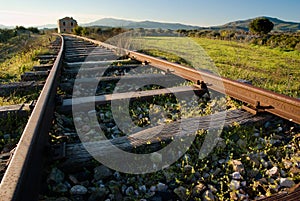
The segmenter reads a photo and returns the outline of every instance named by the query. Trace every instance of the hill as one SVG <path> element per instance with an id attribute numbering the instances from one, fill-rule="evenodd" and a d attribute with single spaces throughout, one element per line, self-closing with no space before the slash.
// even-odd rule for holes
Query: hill
<path id="1" fill-rule="evenodd" d="M 52 29 L 57 28 L 57 25 L 55 24 L 45 24 L 47 25 L 38 26 L 39 29 Z"/>
<path id="2" fill-rule="evenodd" d="M 300 23 L 294 22 L 284 21 L 277 18 L 262 16 L 268 19 L 272 22 L 274 23 L 274 31 L 280 31 L 284 32 L 288 31 L 295 32 L 300 30 Z M 248 19 L 246 20 L 241 20 L 227 23 L 227 24 L 221 26 L 209 27 L 212 29 L 241 29 L 246 31 L 250 30 L 248 28 L 249 23 L 254 19 Z"/>
<path id="3" fill-rule="evenodd" d="M 8 29 L 15 28 L 11 26 L 7 26 L 0 24 L 0 29 Z"/>
<path id="4" fill-rule="evenodd" d="M 139 21 L 141 22 L 126 20 L 110 18 L 105 18 L 89 23 L 80 25 L 83 26 L 103 26 L 129 28 L 138 28 L 157 29 L 169 29 L 173 30 L 184 29 L 189 30 L 193 29 L 197 29 L 201 28 L 197 26 L 186 25 L 178 23 L 168 23 L 149 21 Z"/>
<path id="5" fill-rule="evenodd" d="M 238 29 L 248 31 L 248 26 L 250 22 L 255 18 L 250 19 L 234 21 L 223 25 L 210 27 L 203 27 L 188 25 L 177 23 L 168 23 L 149 21 L 139 21 L 141 22 L 126 20 L 110 18 L 104 18 L 90 23 L 80 25 L 83 26 L 95 26 L 114 27 L 133 28 L 162 29 L 169 29 L 174 30 L 183 29 L 187 30 L 200 29 L 212 29 L 216 30 L 225 29 Z M 294 22 L 284 21 L 277 18 L 269 17 L 265 17 L 274 23 L 274 31 L 280 31 L 284 32 L 289 31 L 295 32 L 300 30 L 300 23 Z"/>
<path id="6" fill-rule="evenodd" d="M 111 27 L 126 27 L 131 24 L 135 22 L 133 21 L 120 19 L 108 18 L 102 18 L 104 19 L 96 20 L 96 21 L 84 24 L 82 24 L 80 25 L 86 27 L 90 26 L 94 26 Z"/>

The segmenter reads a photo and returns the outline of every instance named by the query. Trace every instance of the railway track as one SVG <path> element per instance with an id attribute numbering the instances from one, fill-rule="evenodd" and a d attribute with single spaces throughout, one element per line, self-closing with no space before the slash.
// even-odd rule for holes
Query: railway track
<path id="1" fill-rule="evenodd" d="M 57 44 L 60 48 L 60 41 L 52 40 L 49 46 L 49 53 L 44 55 L 38 55 L 32 59 L 39 60 L 39 63 L 44 63 L 43 65 L 33 66 L 30 72 L 24 72 L 21 76 L 21 80 L 18 82 L 10 82 L 6 83 L 6 81 L 0 83 L 0 95 L 3 101 L 4 106 L 0 106 L 0 123 L 1 143 L 0 147 L 1 151 L 0 158 L 0 175 L 1 181 L 4 174 L 7 165 L 11 157 L 17 142 L 21 135 L 29 117 L 34 107 L 40 93 L 40 92 L 44 85 L 49 71 L 52 67 L 57 53 Z M 11 102 L 16 102 L 26 102 L 22 103 L 13 105 L 5 105 Z"/>
<path id="2" fill-rule="evenodd" d="M 209 130 L 231 125 L 237 122 L 241 124 L 250 124 L 265 120 L 266 116 L 260 114 L 264 112 L 271 113 L 295 123 L 300 124 L 300 101 L 298 100 L 245 84 L 219 77 L 209 73 L 199 71 L 128 50 L 123 50 L 126 56 L 118 55 L 116 47 L 88 39 L 65 35 L 61 37 L 61 48 L 30 118 L 3 179 L 1 183 L 0 195 L 2 200 L 38 200 L 40 195 L 54 196 L 58 193 L 67 194 L 69 193 L 79 200 L 85 198 L 88 190 L 74 175 L 77 170 L 94 166 L 93 156 L 98 159 L 119 160 L 117 151 L 113 148 L 112 144 L 127 152 L 139 153 L 146 148 L 150 153 L 160 150 L 162 142 L 172 144 L 169 140 L 183 139 L 187 136 L 193 136 L 198 129 Z M 174 107 L 177 97 L 189 103 L 190 99 L 207 102 L 207 88 L 200 82 L 204 80 L 207 84 L 212 98 L 214 94 L 225 93 L 233 98 L 248 104 L 247 110 L 257 115 L 255 116 L 246 111 L 236 110 L 225 113 L 220 112 L 209 116 L 189 118 L 187 123 L 179 117 L 177 109 L 171 108 L 167 115 L 176 120 L 172 123 L 165 125 L 155 124 L 154 127 L 149 127 L 149 112 L 138 106 L 140 113 L 135 117 L 131 112 L 131 120 L 125 119 L 122 115 L 124 111 L 107 109 L 108 105 L 117 106 L 124 104 L 125 108 L 134 107 L 135 102 L 160 101 L 159 97 L 163 94 Z M 68 179 L 73 187 L 68 184 L 61 184 L 58 191 L 57 177 L 65 177 L 59 168 L 69 173 Z M 56 163 L 52 161 L 60 161 L 58 167 L 42 171 L 47 165 Z M 132 188 L 123 190 L 127 196 L 136 194 Z M 128 128 L 125 124 L 133 120 L 139 126 L 133 125 L 134 129 Z M 97 129 L 101 129 L 107 139 L 99 138 Z M 97 167 L 111 176 L 111 172 L 102 166 Z M 177 195 L 167 194 L 175 199 L 180 199 Z M 92 125 L 96 118 L 100 126 Z M 195 84 L 187 86 L 187 79 Z M 94 200 L 105 199 L 99 195 Z M 158 129 L 161 136 L 154 136 Z M 189 129 L 180 129 L 181 125 L 185 126 Z M 134 134 L 128 136 L 124 130 Z M 98 176 L 98 180 L 105 180 L 102 176 Z M 122 195 L 116 194 L 115 200 Z M 128 93 L 129 88 L 134 91 Z M 150 164 L 152 170 L 153 160 Z M 300 194 L 295 193 L 294 198 Z M 126 161 L 122 161 L 126 167 Z M 124 171 L 129 173 L 131 169 Z M 51 190 L 47 189 L 50 185 Z"/>

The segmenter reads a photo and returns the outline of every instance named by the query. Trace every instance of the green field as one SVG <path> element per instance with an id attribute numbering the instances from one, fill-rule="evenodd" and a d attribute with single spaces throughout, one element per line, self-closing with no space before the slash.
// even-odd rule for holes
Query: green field
<path id="1" fill-rule="evenodd" d="M 147 37 L 145 38 L 140 38 L 135 40 L 136 46 L 142 49 L 150 50 L 155 53 L 157 50 L 170 53 L 182 58 L 193 67 L 197 69 L 206 69 L 219 74 L 224 77 L 230 78 L 235 80 L 239 79 L 243 79 L 251 81 L 256 86 L 294 97 L 300 97 L 300 51 L 291 51 L 287 52 L 279 49 L 260 46 L 256 46 L 249 44 L 230 41 L 226 41 L 203 38 L 164 37 Z"/>

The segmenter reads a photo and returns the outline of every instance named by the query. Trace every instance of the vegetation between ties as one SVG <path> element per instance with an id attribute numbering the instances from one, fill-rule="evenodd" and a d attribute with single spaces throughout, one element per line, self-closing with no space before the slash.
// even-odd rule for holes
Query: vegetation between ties
<path id="1" fill-rule="evenodd" d="M 124 174 L 111 170 L 110 176 L 100 180 L 96 179 L 96 170 L 102 165 L 95 161 L 93 166 L 86 168 L 80 173 L 72 174 L 72 179 L 75 175 L 88 174 L 93 180 L 81 184 L 89 189 L 96 189 L 91 193 L 87 193 L 80 198 L 85 199 L 95 196 L 96 192 L 102 191 L 101 198 L 117 197 L 127 200 L 154 199 L 156 190 L 160 189 L 170 197 L 186 201 L 205 200 L 241 200 L 256 199 L 286 191 L 300 181 L 299 160 L 299 126 L 283 120 L 276 118 L 262 124 L 246 125 L 242 126 L 236 123 L 225 129 L 217 139 L 211 139 L 207 144 L 215 146 L 212 152 L 204 159 L 199 159 L 199 153 L 206 137 L 209 133 L 198 129 L 194 143 L 181 159 L 170 166 L 156 173 L 141 175 Z M 130 104 L 130 115 L 134 124 L 141 128 L 150 124 L 157 125 L 175 122 L 182 118 L 195 117 L 213 113 L 223 106 L 233 109 L 239 106 L 226 99 L 214 100 L 206 104 L 200 104 L 196 101 L 190 101 L 186 103 L 179 103 L 171 96 L 159 96 L 151 102 L 135 101 Z M 109 139 L 125 136 L 113 120 L 110 104 L 97 108 L 97 115 L 101 128 Z M 74 137 L 59 137 L 65 132 L 72 133 L 74 128 L 64 126 L 73 122 L 71 117 L 56 114 L 57 122 L 53 128 L 52 135 L 53 143 L 57 143 L 57 139 L 78 142 Z M 83 116 L 81 121 L 78 117 L 73 121 L 78 121 L 86 132 L 84 137 L 91 142 L 95 133 L 93 122 L 89 121 Z M 51 190 L 49 196 L 57 197 L 61 196 L 72 197 L 67 190 L 65 193 L 54 192 L 59 188 L 55 184 L 51 184 L 47 187 Z M 147 152 L 147 149 L 132 151 L 140 154 Z M 65 183 L 74 182 L 66 176 Z M 187 103 L 189 110 L 182 110 Z M 166 142 L 161 142 L 162 147 L 166 146 Z"/>

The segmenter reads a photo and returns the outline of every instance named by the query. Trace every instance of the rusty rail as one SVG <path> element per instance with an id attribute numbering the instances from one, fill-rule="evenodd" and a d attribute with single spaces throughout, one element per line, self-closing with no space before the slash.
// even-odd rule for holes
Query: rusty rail
<path id="1" fill-rule="evenodd" d="M 107 48 L 116 50 L 120 50 L 124 52 L 134 59 L 148 63 L 165 71 L 170 71 L 174 74 L 191 81 L 196 82 L 199 80 L 203 80 L 207 83 L 209 88 L 220 93 L 224 93 L 229 96 L 243 102 L 251 105 L 255 109 L 268 112 L 280 117 L 296 123 L 300 124 L 300 100 L 295 98 L 275 93 L 271 91 L 260 88 L 247 84 L 242 83 L 215 75 L 216 74 L 209 73 L 202 71 L 197 70 L 177 64 L 173 63 L 140 53 L 123 49 L 104 43 L 94 40 L 83 37 L 75 36 L 82 39 L 99 45 Z"/>
<path id="2" fill-rule="evenodd" d="M 38 191 L 41 178 L 41 172 L 43 163 L 45 159 L 45 149 L 47 141 L 48 131 L 51 125 L 55 104 L 55 100 L 57 80 L 59 76 L 57 76 L 60 72 L 64 42 L 61 36 L 61 48 L 51 71 L 48 77 L 35 107 L 25 128 L 12 159 L 1 182 L 0 189 L 0 200 L 38 200 Z"/>

